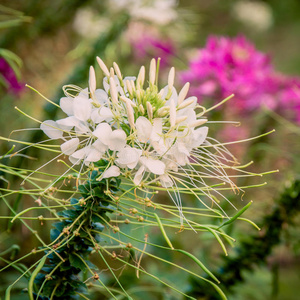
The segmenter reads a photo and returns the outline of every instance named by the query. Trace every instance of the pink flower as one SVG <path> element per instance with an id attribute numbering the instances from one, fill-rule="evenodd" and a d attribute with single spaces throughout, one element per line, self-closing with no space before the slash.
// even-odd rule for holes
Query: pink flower
<path id="1" fill-rule="evenodd" d="M 255 47 L 242 36 L 232 39 L 225 37 L 215 37 L 213 36 L 209 38 L 205 47 L 199 50 L 198 56 L 190 62 L 189 70 L 182 73 L 182 80 L 191 82 L 191 87 L 190 92 L 198 97 L 199 102 L 207 98 L 214 98 L 217 102 L 235 93 L 234 104 L 239 109 L 253 110 L 262 104 L 260 99 L 265 98 L 268 106 L 272 107 L 277 106 L 267 96 L 276 86 L 274 79 L 268 76 L 272 72 L 272 68 L 269 56 L 256 50 Z"/>
<path id="2" fill-rule="evenodd" d="M 286 114 L 284 115 L 286 115 L 293 119 L 299 124 L 300 124 L 300 78 L 289 78 L 287 77 L 283 79 L 284 83 L 283 84 L 284 88 L 280 91 L 280 110 Z"/>
<path id="3" fill-rule="evenodd" d="M 5 59 L 1 58 L 0 59 L 0 76 L 3 78 L 7 88 L 7 90 L 15 94 L 19 94 L 23 89 L 24 88 L 24 84 L 21 84 L 18 80 L 13 70 L 10 66 L 6 61 Z"/>
<path id="4" fill-rule="evenodd" d="M 300 121 L 300 106 L 299 101 L 300 79 L 290 78 L 276 72 L 273 67 L 269 56 L 255 49 L 255 46 L 244 37 L 240 36 L 234 38 L 210 36 L 204 48 L 200 49 L 197 57 L 190 61 L 188 70 L 181 73 L 181 79 L 184 83 L 188 81 L 191 83 L 190 94 L 197 96 L 199 102 L 206 100 L 212 100 L 218 102 L 232 94 L 236 95 L 231 101 L 232 104 L 230 108 L 240 113 L 246 113 L 254 111 L 264 106 L 272 110 L 283 111 L 294 110 L 298 111 L 297 117 Z M 298 93 L 296 90 L 298 86 Z"/>
<path id="5" fill-rule="evenodd" d="M 162 36 L 158 31 L 151 27 L 145 27 L 143 24 L 136 23 L 129 28 L 129 35 L 128 33 L 130 44 L 131 42 L 134 57 L 139 60 L 144 60 L 153 57 L 157 59 L 159 57 L 162 59 L 160 64 L 162 68 L 168 67 L 172 64 L 171 61 L 174 56 L 176 52 L 174 43 L 171 38 Z"/>

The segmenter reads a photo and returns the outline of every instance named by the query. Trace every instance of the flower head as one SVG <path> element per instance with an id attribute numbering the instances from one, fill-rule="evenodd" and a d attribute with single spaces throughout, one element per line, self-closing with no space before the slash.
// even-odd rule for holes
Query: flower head
<path id="1" fill-rule="evenodd" d="M 273 107 L 277 105 L 275 99 L 270 99 L 273 93 L 277 91 L 278 87 L 277 81 L 271 64 L 269 56 L 256 50 L 254 46 L 242 36 L 232 39 L 225 37 L 215 37 L 213 36 L 208 39 L 206 46 L 199 51 L 198 57 L 190 62 L 189 70 L 182 73 L 182 81 L 191 81 L 191 93 L 197 96 L 200 101 L 206 98 L 222 99 L 227 97 L 233 93 L 235 96 L 235 106 L 241 111 L 247 111 L 252 110 L 265 104 Z"/>
<path id="2" fill-rule="evenodd" d="M 232 94 L 236 95 L 233 100 L 234 105 L 230 107 L 231 111 L 240 113 L 253 112 L 263 107 L 280 112 L 295 111 L 293 118 L 297 119 L 299 108 L 299 96 L 297 90 L 299 90 L 300 82 L 299 78 L 292 78 L 283 75 L 275 71 L 271 63 L 269 56 L 256 50 L 254 45 L 241 36 L 232 39 L 225 37 L 212 37 L 209 38 L 205 47 L 199 51 L 198 57 L 190 62 L 189 70 L 182 72 L 181 76 L 182 82 L 191 81 L 191 86 L 190 90 L 193 95 L 198 97 L 199 103 L 206 99 L 214 101 L 225 98 Z"/>
<path id="3" fill-rule="evenodd" d="M 145 68 L 142 66 L 137 77 L 123 77 L 117 63 L 109 70 L 100 58 L 96 59 L 105 76 L 103 80 L 103 89 L 97 89 L 94 68 L 90 68 L 89 88 L 81 89 L 77 87 L 75 95 L 70 94 L 70 87 L 65 87 L 66 97 L 60 98 L 60 107 L 67 117 L 55 121 L 49 120 L 42 123 L 40 128 L 52 139 L 62 139 L 61 149 L 62 153 L 68 156 L 73 166 L 78 164 L 92 168 L 102 168 L 102 172 L 98 179 L 121 177 L 129 181 L 134 187 L 144 190 L 155 190 L 160 189 L 173 192 L 172 198 L 180 209 L 181 201 L 178 191 L 191 193 L 204 203 L 199 195 L 206 196 L 218 205 L 214 200 L 213 193 L 220 193 L 212 187 L 211 180 L 217 180 L 235 187 L 225 171 L 226 163 L 234 161 L 234 157 L 230 154 L 226 148 L 208 136 L 209 128 L 204 124 L 208 121 L 204 116 L 205 110 L 197 104 L 197 97 L 187 97 L 189 86 L 187 82 L 178 93 L 174 86 L 175 69 L 171 68 L 168 78 L 168 84 L 160 89 L 157 84 L 157 76 L 158 72 L 156 60 L 152 59 L 149 72 L 149 82 L 146 86 L 145 75 Z M 100 166 L 98 161 L 105 161 Z"/>

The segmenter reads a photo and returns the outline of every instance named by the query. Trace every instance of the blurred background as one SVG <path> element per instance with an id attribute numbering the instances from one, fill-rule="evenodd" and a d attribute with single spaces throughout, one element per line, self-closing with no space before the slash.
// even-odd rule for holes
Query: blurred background
<path id="1" fill-rule="evenodd" d="M 175 66 L 177 74 L 176 87 L 181 88 L 186 80 L 191 83 L 191 93 L 197 96 L 200 103 L 209 108 L 234 92 L 235 97 L 209 115 L 210 119 L 242 122 L 239 127 L 221 124 L 210 128 L 219 141 L 225 142 L 257 136 L 274 129 L 274 133 L 242 144 L 238 143 L 228 147 L 243 165 L 254 160 L 249 169 L 254 172 L 280 171 L 257 179 L 240 178 L 238 183 L 242 186 L 259 184 L 266 181 L 267 185 L 247 190 L 245 199 L 255 201 L 245 215 L 263 228 L 259 233 L 247 224 L 238 222 L 228 229 L 237 242 L 228 254 L 235 259 L 230 262 L 223 257 L 212 240 L 204 235 L 195 242 L 190 234 L 172 237 L 178 244 L 193 247 L 194 254 L 207 263 L 211 270 L 222 275 L 231 262 L 242 273 L 233 275 L 228 279 L 229 299 L 257 300 L 264 299 L 293 300 L 297 298 L 300 276 L 300 218 L 299 210 L 300 138 L 300 0 L 237 1 L 167 0 L 154 1 L 114 0 L 99 1 L 93 0 L 35 1 L 1 0 L 0 12 L 0 136 L 36 142 L 43 135 L 38 131 L 22 131 L 11 134 L 13 130 L 38 127 L 36 123 L 16 111 L 15 106 L 38 120 L 58 118 L 56 110 L 39 95 L 24 85 L 28 84 L 53 101 L 58 102 L 63 95 L 62 86 L 67 83 L 87 87 L 89 65 L 95 65 L 95 57 L 100 56 L 109 67 L 116 60 L 125 76 L 137 74 L 141 65 L 148 65 L 152 57 L 161 57 L 161 82 L 166 83 L 169 67 Z M 26 253 L 36 246 L 36 242 L 29 232 L 21 231 L 17 224 L 7 230 L 7 221 L 0 219 L 0 253 L 15 242 L 21 246 L 22 253 Z M 154 274 L 159 274 L 192 294 L 198 299 L 219 299 L 202 294 L 206 287 L 188 278 L 179 278 L 169 270 L 153 264 L 149 267 Z M 16 276 L 14 270 L 7 270 L 0 278 L 0 296 L 9 284 Z M 27 155 L 40 156 L 38 160 L 24 160 L 24 165 L 33 168 L 50 158 L 30 151 Z M 141 292 L 136 299 L 181 299 L 171 295 L 159 296 Z M 126 272 L 122 275 L 129 286 L 141 283 Z M 10 150 L 11 144 L 0 140 L 0 156 Z M 1 161 L 18 167 L 22 158 Z M 0 187 L 7 186 L 7 176 L 0 172 Z M 231 196 L 230 200 L 242 208 L 240 197 Z M 6 205 L 0 203 L 1 215 L 5 215 Z M 250 244 L 259 248 L 254 251 L 246 251 Z M 15 294 L 13 299 L 25 299 Z M 18 188 L 19 182 L 11 183 Z M 97 69 L 98 79 L 102 76 Z M 49 231 L 45 230 L 45 240 Z"/>

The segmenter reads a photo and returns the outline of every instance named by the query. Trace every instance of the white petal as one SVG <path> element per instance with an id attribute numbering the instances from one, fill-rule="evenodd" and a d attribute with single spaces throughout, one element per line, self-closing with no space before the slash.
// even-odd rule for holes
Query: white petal
<path id="1" fill-rule="evenodd" d="M 176 106 L 173 98 L 171 99 L 170 100 L 170 110 L 169 115 L 170 123 L 171 127 L 174 127 L 176 123 Z"/>
<path id="2" fill-rule="evenodd" d="M 105 91 L 101 89 L 97 89 L 95 92 L 95 98 L 97 101 L 98 102 L 102 105 L 103 105 L 107 104 L 108 100 L 108 95 Z"/>
<path id="3" fill-rule="evenodd" d="M 77 124 L 75 125 L 75 129 L 76 133 L 80 134 L 84 134 L 92 132 L 91 131 L 88 125 L 88 123 L 77 120 Z"/>
<path id="4" fill-rule="evenodd" d="M 174 160 L 168 159 L 169 160 L 165 161 L 166 166 L 166 170 L 171 170 L 175 172 L 178 172 L 178 166 Z"/>
<path id="5" fill-rule="evenodd" d="M 118 129 L 113 131 L 108 141 L 108 145 L 109 149 L 115 151 L 115 150 L 118 151 L 125 147 L 126 143 L 126 134 L 122 129 Z"/>
<path id="6" fill-rule="evenodd" d="M 138 186 L 142 180 L 144 173 L 145 169 L 144 165 L 143 167 L 142 165 L 136 173 L 133 181 L 136 186 Z"/>
<path id="7" fill-rule="evenodd" d="M 173 86 L 172 91 L 170 98 L 167 100 L 165 105 L 169 105 L 170 99 L 171 97 L 174 101 L 176 106 L 177 106 L 178 99 L 178 95 L 176 90 Z M 168 86 L 165 86 L 160 92 L 162 96 L 162 99 L 165 99 L 167 96 L 169 92 L 169 90 Z"/>
<path id="8" fill-rule="evenodd" d="M 164 142 L 163 139 L 158 140 L 160 141 L 152 141 L 151 144 L 155 151 L 160 155 L 162 155 L 167 152 L 168 148 Z"/>
<path id="9" fill-rule="evenodd" d="M 79 140 L 78 138 L 74 138 L 70 140 L 65 142 L 61 145 L 61 149 L 64 154 L 69 155 L 73 154 L 76 150 L 79 144 Z"/>
<path id="10" fill-rule="evenodd" d="M 178 152 L 179 153 L 175 153 L 177 154 L 173 156 L 172 159 L 173 160 L 179 165 L 184 166 L 189 163 L 188 156 L 186 154 Z"/>
<path id="11" fill-rule="evenodd" d="M 107 122 L 110 122 L 111 121 L 113 117 L 113 113 L 112 112 L 109 108 L 105 107 L 101 107 L 100 111 L 100 115 L 103 119 L 104 120 Z"/>
<path id="12" fill-rule="evenodd" d="M 111 122 L 113 118 L 113 114 L 109 108 L 102 106 L 101 108 L 97 108 L 92 110 L 91 116 L 91 120 L 96 124 L 98 124 L 104 121 L 109 122 Z"/>
<path id="13" fill-rule="evenodd" d="M 106 145 L 108 145 L 111 137 L 112 131 L 112 130 L 109 124 L 107 123 L 100 123 L 96 128 L 96 129 L 93 133 L 93 135 L 97 137 L 100 141 Z"/>
<path id="14" fill-rule="evenodd" d="M 150 121 L 146 118 L 142 116 L 136 120 L 136 124 L 137 136 L 140 142 L 145 143 L 147 143 L 150 138 L 152 130 L 152 125 Z"/>
<path id="15" fill-rule="evenodd" d="M 92 109 L 92 105 L 91 104 L 90 99 L 87 98 L 82 96 L 78 96 L 74 98 L 73 102 L 74 116 L 80 120 L 82 121 L 86 121 L 91 118 Z"/>
<path id="16" fill-rule="evenodd" d="M 48 120 L 41 123 L 40 128 L 49 138 L 53 139 L 57 139 L 62 138 L 63 134 L 63 132 L 64 131 L 60 130 L 59 126 L 55 121 L 51 120 Z"/>
<path id="17" fill-rule="evenodd" d="M 69 117 L 58 120 L 56 122 L 59 126 L 62 129 L 68 131 L 72 129 L 77 123 L 78 125 L 78 121 L 77 118 L 73 116 L 69 116 Z"/>
<path id="18" fill-rule="evenodd" d="M 101 123 L 99 122 L 103 121 L 100 115 L 100 108 L 96 108 L 92 110 L 91 116 L 91 120 L 96 124 Z"/>
<path id="19" fill-rule="evenodd" d="M 97 151 L 103 154 L 106 152 L 107 148 L 108 147 L 104 144 L 98 139 L 92 144 L 93 149 L 94 148 L 98 150 Z"/>
<path id="20" fill-rule="evenodd" d="M 118 152 L 118 158 L 116 161 L 120 166 L 124 167 L 126 166 L 130 168 L 131 169 L 135 168 L 138 162 L 141 155 L 142 151 L 128 146 Z"/>
<path id="21" fill-rule="evenodd" d="M 88 88 L 84 88 L 86 89 L 82 89 L 77 96 L 83 97 L 84 98 L 89 99 L 89 93 Z"/>
<path id="22" fill-rule="evenodd" d="M 159 178 L 161 183 L 164 188 L 172 187 L 174 183 L 173 182 L 171 178 L 166 174 L 162 174 L 164 175 L 160 175 Z"/>
<path id="23" fill-rule="evenodd" d="M 106 77 L 104 77 L 103 80 L 103 86 L 106 93 L 109 93 L 110 86 L 108 82 L 108 78 Z M 109 77 L 109 74 L 108 75 Z"/>
<path id="24" fill-rule="evenodd" d="M 204 126 L 206 127 L 201 127 L 193 131 L 193 142 L 192 146 L 193 148 L 198 147 L 204 142 L 207 136 L 208 132 L 208 127 Z"/>
<path id="25" fill-rule="evenodd" d="M 86 146 L 88 147 L 85 147 L 81 149 L 78 150 L 71 155 L 71 157 L 76 159 L 81 160 L 85 158 L 90 150 L 90 146 Z"/>
<path id="26" fill-rule="evenodd" d="M 69 158 L 70 162 L 74 165 L 78 165 L 79 164 L 81 160 L 76 158 L 74 158 L 71 156 L 69 156 Z"/>
<path id="27" fill-rule="evenodd" d="M 153 126 L 151 134 L 151 141 L 159 141 L 161 139 L 162 133 L 162 119 L 160 118 L 155 118 L 153 121 Z"/>
<path id="28" fill-rule="evenodd" d="M 116 166 L 112 166 L 110 167 L 102 174 L 101 178 L 103 179 L 105 178 L 116 177 L 120 175 L 120 169 Z"/>
<path id="29" fill-rule="evenodd" d="M 157 175 L 161 175 L 164 174 L 165 170 L 165 165 L 162 161 L 153 159 L 151 158 L 141 157 L 140 160 L 143 165 L 152 173 Z"/>
<path id="30" fill-rule="evenodd" d="M 124 77 L 123 81 L 127 80 L 130 81 L 135 81 L 136 79 L 136 77 L 134 76 L 127 76 L 125 77 Z"/>
<path id="31" fill-rule="evenodd" d="M 62 97 L 60 100 L 60 106 L 63 111 L 69 116 L 74 115 L 73 104 L 73 98 L 69 97 Z"/>
<path id="32" fill-rule="evenodd" d="M 190 156 L 190 154 L 187 148 L 185 143 L 181 142 L 177 142 L 176 145 L 179 152 L 184 154 L 188 156 Z"/>
<path id="33" fill-rule="evenodd" d="M 102 157 L 102 153 L 97 150 L 98 149 L 92 148 L 91 149 L 88 154 L 86 158 L 85 157 L 85 162 L 95 162 L 99 161 Z"/>
<path id="34" fill-rule="evenodd" d="M 81 161 L 82 160 L 86 157 L 87 152 L 89 151 L 90 147 L 87 147 L 80 149 L 75 152 L 71 155 L 70 154 L 69 159 L 74 165 L 78 165 Z"/>

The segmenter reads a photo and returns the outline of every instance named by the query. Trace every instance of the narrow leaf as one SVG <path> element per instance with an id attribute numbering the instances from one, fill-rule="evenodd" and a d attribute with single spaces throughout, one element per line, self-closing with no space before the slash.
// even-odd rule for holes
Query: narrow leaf
<path id="1" fill-rule="evenodd" d="M 203 270 L 205 272 L 218 283 L 220 283 L 220 282 L 211 271 L 208 270 L 204 264 L 193 255 L 192 254 L 180 249 L 174 249 L 178 252 L 182 253 L 186 255 L 196 262 Z"/>
<path id="2" fill-rule="evenodd" d="M 33 287 L 35 278 L 38 274 L 44 265 L 47 258 L 46 254 L 40 261 L 36 268 L 33 272 L 29 281 L 28 286 L 28 292 L 30 300 L 34 300 L 33 293 Z"/>
<path id="3" fill-rule="evenodd" d="M 160 220 L 157 214 L 155 212 L 154 215 L 156 219 L 162 233 L 167 243 L 173 251 L 174 249 L 174 247 L 173 247 L 171 242 L 168 237 L 164 229 L 163 225 Z"/>
<path id="4" fill-rule="evenodd" d="M 220 225 L 218 228 L 220 228 L 227 225 L 231 224 L 233 222 L 239 217 L 249 208 L 253 201 L 250 201 L 246 206 L 242 208 L 239 212 L 227 221 Z"/>

